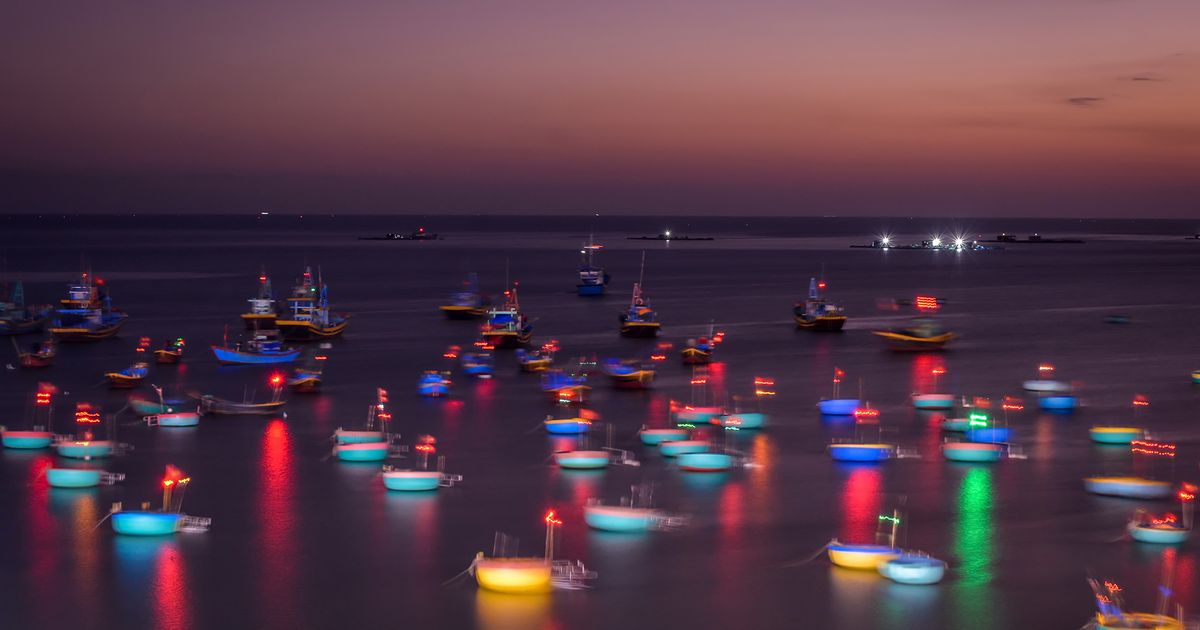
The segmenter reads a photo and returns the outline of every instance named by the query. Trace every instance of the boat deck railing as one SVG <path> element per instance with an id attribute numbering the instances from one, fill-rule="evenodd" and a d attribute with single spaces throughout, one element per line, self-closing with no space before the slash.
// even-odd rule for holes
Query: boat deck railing
<path id="1" fill-rule="evenodd" d="M 611 463 L 630 466 L 639 466 L 642 464 L 633 456 L 632 452 L 626 450 L 609 447 L 604 447 L 603 450 L 609 452 L 618 457 L 617 459 L 610 459 Z"/>
<path id="2" fill-rule="evenodd" d="M 100 474 L 100 479 L 99 483 L 102 485 L 110 486 L 125 479 L 125 473 L 114 473 L 105 471 Z"/>
<path id="3" fill-rule="evenodd" d="M 211 525 L 212 521 L 211 517 L 201 517 L 186 515 L 181 515 L 178 527 L 178 531 L 189 533 L 202 533 L 207 531 Z"/>
<path id="4" fill-rule="evenodd" d="M 453 487 L 454 485 L 463 481 L 463 476 L 455 474 L 447 474 L 443 473 L 440 478 L 438 483 L 439 487 Z"/>
<path id="5" fill-rule="evenodd" d="M 599 576 L 595 571 L 588 570 L 581 561 L 556 560 L 551 563 L 551 582 L 554 588 L 566 590 L 580 590 L 589 588 L 587 581 L 595 579 Z"/>

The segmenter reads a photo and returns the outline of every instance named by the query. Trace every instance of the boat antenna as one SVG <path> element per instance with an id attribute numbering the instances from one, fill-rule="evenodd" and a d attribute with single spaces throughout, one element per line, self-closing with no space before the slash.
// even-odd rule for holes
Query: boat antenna
<path id="1" fill-rule="evenodd" d="M 644 283 L 644 275 L 645 259 L 646 253 L 643 249 L 641 259 L 641 267 L 639 273 L 639 279 L 638 284 L 640 288 Z"/>

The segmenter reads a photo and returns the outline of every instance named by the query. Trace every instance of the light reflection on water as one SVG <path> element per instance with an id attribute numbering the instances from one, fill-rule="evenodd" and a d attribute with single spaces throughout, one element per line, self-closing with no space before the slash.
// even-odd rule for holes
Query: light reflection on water
<path id="1" fill-rule="evenodd" d="M 296 476 L 290 429 L 283 419 L 272 419 L 263 433 L 258 488 L 258 548 L 260 555 L 257 564 L 261 571 L 258 582 L 262 591 L 260 597 L 267 603 L 262 612 L 270 614 L 259 623 L 266 627 L 294 627 L 300 622 L 296 617 L 297 608 L 294 599 L 298 591 L 296 581 L 296 521 L 295 490 Z"/>
<path id="2" fill-rule="evenodd" d="M 995 595 L 992 583 L 996 552 L 994 536 L 992 470 L 984 464 L 967 469 L 960 485 L 954 533 L 954 553 L 958 561 L 953 564 L 951 588 L 953 608 L 957 627 L 1003 627 L 1003 619 L 998 617 L 1001 612 L 994 602 Z"/>

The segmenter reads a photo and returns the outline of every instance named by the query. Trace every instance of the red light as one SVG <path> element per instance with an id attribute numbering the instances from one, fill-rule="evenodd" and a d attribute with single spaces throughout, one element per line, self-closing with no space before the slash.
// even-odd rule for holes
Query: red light
<path id="1" fill-rule="evenodd" d="M 1130 443 L 1132 453 L 1169 457 L 1175 456 L 1176 445 L 1168 443 L 1158 442 L 1147 440 L 1135 440 Z"/>
<path id="2" fill-rule="evenodd" d="M 973 406 L 986 409 L 991 408 L 991 402 L 989 398 L 985 397 L 974 397 L 973 402 Z"/>
<path id="3" fill-rule="evenodd" d="M 50 392 L 44 392 L 38 391 L 35 396 L 35 401 L 37 405 L 43 406 L 50 405 L 52 396 Z"/>
<path id="4" fill-rule="evenodd" d="M 755 377 L 754 383 L 756 386 L 765 385 L 770 386 L 775 385 L 775 381 L 772 379 L 764 377 Z"/>
<path id="5" fill-rule="evenodd" d="M 278 386 L 284 382 L 284 378 L 281 374 L 275 373 L 270 376 L 269 383 L 273 386 Z"/>
<path id="6" fill-rule="evenodd" d="M 826 282 L 822 280 L 818 282 L 818 288 L 823 290 L 827 287 Z"/>
<path id="7" fill-rule="evenodd" d="M 549 525 L 561 525 L 562 521 L 557 518 L 555 511 L 552 509 L 546 513 L 544 520 Z"/>
<path id="8" fill-rule="evenodd" d="M 1104 585 L 1107 590 L 1113 593 L 1117 593 L 1122 591 L 1122 588 L 1117 584 L 1113 582 L 1105 581 Z"/>
<path id="9" fill-rule="evenodd" d="M 915 305 L 918 310 L 929 311 L 934 311 L 939 310 L 940 306 L 936 297 L 928 296 L 917 296 L 915 300 Z"/>
<path id="10" fill-rule="evenodd" d="M 707 384 L 707 379 L 703 377 L 698 378 L 694 378 L 689 382 L 693 385 L 700 385 Z"/>
<path id="11" fill-rule="evenodd" d="M 945 368 L 940 366 L 932 369 L 931 372 L 932 375 L 939 376 L 945 374 L 946 372 Z"/>
<path id="12" fill-rule="evenodd" d="M 93 408 L 90 403 L 85 402 L 81 402 L 76 405 L 75 419 L 78 424 L 98 424 L 101 422 L 100 413 Z"/>
<path id="13" fill-rule="evenodd" d="M 1047 373 L 1052 373 L 1055 369 L 1053 365 L 1049 364 L 1040 364 L 1037 371 Z"/>
<path id="14" fill-rule="evenodd" d="M 1133 406 L 1148 406 L 1151 404 L 1148 400 L 1144 395 L 1140 394 L 1136 394 L 1132 402 Z"/>
<path id="15" fill-rule="evenodd" d="M 878 418 L 880 414 L 877 409 L 869 408 L 859 408 L 854 411 L 854 416 L 859 419 Z"/>
<path id="16" fill-rule="evenodd" d="M 654 361 L 666 361 L 667 356 L 663 354 L 650 354 L 650 359 Z"/>
<path id="17" fill-rule="evenodd" d="M 263 283 L 264 283 L 267 281 L 267 277 L 265 274 L 259 276 L 259 281 Z"/>
<path id="18" fill-rule="evenodd" d="M 432 453 L 436 452 L 436 447 L 430 444 L 419 444 L 414 447 L 416 451 L 424 453 Z"/>

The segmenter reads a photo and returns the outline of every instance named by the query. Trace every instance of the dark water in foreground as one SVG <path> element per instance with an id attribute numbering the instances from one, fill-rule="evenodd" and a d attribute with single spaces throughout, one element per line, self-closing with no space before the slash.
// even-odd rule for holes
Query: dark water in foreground
<path id="1" fill-rule="evenodd" d="M 129 364 L 139 336 L 186 336 L 191 354 L 180 367 L 154 366 L 152 383 L 239 397 L 245 387 L 264 389 L 266 369 L 219 368 L 206 350 L 237 317 L 265 264 L 282 293 L 306 262 L 321 267 L 336 307 L 356 314 L 345 337 L 332 344 L 323 395 L 293 398 L 284 417 L 205 418 L 197 429 L 153 429 L 122 423 L 118 437 L 136 449 L 103 465 L 128 477 L 118 486 L 84 491 L 50 490 L 41 472 L 57 460 L 50 452 L 0 454 L 0 628 L 325 628 L 360 627 L 531 628 L 817 627 L 1076 628 L 1092 613 L 1087 574 L 1120 582 L 1134 608 L 1152 610 L 1158 580 L 1170 570 L 1179 602 L 1192 612 L 1200 605 L 1196 540 L 1177 548 L 1116 541 L 1137 503 L 1087 495 L 1080 480 L 1088 474 L 1136 472 L 1196 481 L 1200 432 L 1194 413 L 1200 393 L 1187 378 L 1196 367 L 1200 243 L 1140 228 L 1080 245 L 1014 247 L 975 253 L 852 250 L 870 235 L 815 237 L 798 221 L 790 237 L 645 244 L 601 233 L 614 291 L 602 300 L 573 295 L 577 247 L 587 228 L 519 233 L 459 230 L 451 240 L 424 243 L 355 241 L 362 229 L 223 230 L 16 228 L 0 234 L 9 270 L 33 301 L 56 301 L 84 255 L 131 318 L 120 339 L 61 348 L 58 365 L 42 373 L 0 370 L 0 422 L 18 427 L 37 380 L 51 380 L 65 391 L 58 418 L 68 418 L 70 401 L 89 400 L 116 411 L 125 398 L 98 385 L 103 372 Z M 533 428 L 552 408 L 509 356 L 501 353 L 493 381 L 457 377 L 451 400 L 423 400 L 413 390 L 419 371 L 440 366 L 445 347 L 472 341 L 472 324 L 442 320 L 435 308 L 467 271 L 478 271 L 487 290 L 501 289 L 506 261 L 541 341 L 556 337 L 567 353 L 633 356 L 648 350 L 647 342 L 619 339 L 615 328 L 644 247 L 647 291 L 664 322 L 664 339 L 678 342 L 704 333 L 711 319 L 729 334 L 712 377 L 718 390 L 747 394 L 756 375 L 777 381 L 768 430 L 728 434 L 759 466 L 720 475 L 685 474 L 635 440 L 640 425 L 667 426 L 668 399 L 690 399 L 689 372 L 671 356 L 650 393 L 613 391 L 598 382 L 593 407 L 616 426 L 616 446 L 632 449 L 643 466 L 570 474 L 546 464 L 558 443 Z M 1032 402 L 1010 419 L 1029 458 L 990 465 L 955 465 L 940 458 L 938 420 L 909 408 L 908 393 L 928 390 L 933 367 L 946 367 L 939 389 L 970 395 L 1016 395 L 1041 361 L 1056 364 L 1059 377 L 1082 382 L 1087 407 L 1071 417 L 1038 414 Z M 408 444 L 417 433 L 435 434 L 449 471 L 466 476 L 462 486 L 419 497 L 384 491 L 375 467 L 327 460 L 333 429 L 358 425 L 379 386 L 389 388 L 396 425 Z M 501 531 L 520 537 L 522 552 L 538 554 L 548 507 L 561 514 L 560 557 L 580 559 L 600 574 L 592 590 L 522 598 L 482 593 L 469 583 L 442 587 Z M 824 558 L 794 567 L 832 537 L 865 543 L 902 494 L 909 504 L 907 545 L 947 560 L 952 570 L 938 587 L 905 587 L 871 574 L 831 568 Z M 824 451 L 831 438 L 852 436 L 854 427 L 822 421 L 813 405 L 828 389 L 834 365 L 846 371 L 851 390 L 860 377 L 891 438 L 923 455 L 875 466 L 836 465 Z M 184 508 L 214 520 L 211 532 L 157 540 L 117 538 L 106 525 L 93 529 L 113 501 L 157 501 L 163 467 L 169 462 L 194 477 Z M 879 297 L 910 297 L 920 292 L 946 298 L 945 321 L 964 337 L 945 355 L 900 356 L 885 352 L 867 331 L 902 320 L 875 307 Z M 628 536 L 588 531 L 580 510 L 590 496 L 614 503 L 638 483 L 654 483 L 658 507 L 691 517 L 682 531 Z M 1135 392 L 1153 402 L 1137 421 L 1180 448 L 1175 461 L 1133 459 L 1127 449 L 1092 445 L 1086 429 L 1096 423 L 1128 423 Z M 844 335 L 795 332 L 789 308 L 824 264 L 833 297 L 851 311 Z M 1103 323 L 1108 313 L 1129 314 L 1128 326 Z"/>

